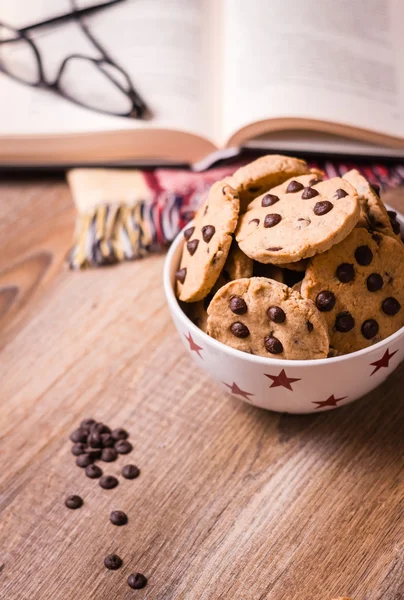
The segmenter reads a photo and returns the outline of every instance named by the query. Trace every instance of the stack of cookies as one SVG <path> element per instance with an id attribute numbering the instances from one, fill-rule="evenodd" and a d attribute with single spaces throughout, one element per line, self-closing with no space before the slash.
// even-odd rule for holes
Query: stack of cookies
<path id="1" fill-rule="evenodd" d="M 321 172 L 309 168 L 303 160 L 269 154 L 237 170 L 234 175 L 214 184 L 191 226 L 184 231 L 184 247 L 180 265 L 176 275 L 177 295 L 187 315 L 198 327 L 226 345 L 256 355 L 286 359 L 317 359 L 354 352 L 386 338 L 404 325 L 404 247 L 395 213 L 386 210 L 377 189 L 355 170 L 325 181 Z"/>

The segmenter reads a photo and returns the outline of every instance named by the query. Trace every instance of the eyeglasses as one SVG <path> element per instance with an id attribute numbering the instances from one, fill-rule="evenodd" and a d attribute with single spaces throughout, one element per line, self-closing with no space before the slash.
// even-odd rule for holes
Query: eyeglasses
<path id="1" fill-rule="evenodd" d="M 83 21 L 83 17 L 123 1 L 124 0 L 110 0 L 104 3 L 81 9 L 76 9 L 75 0 L 71 0 L 72 6 L 71 12 L 17 29 L 0 22 L 0 71 L 25 84 L 33 87 L 47 89 L 81 106 L 100 112 L 117 116 L 142 119 L 148 114 L 147 106 L 135 89 L 127 72 L 113 60 L 107 51 L 94 36 Z M 36 29 L 72 20 L 76 21 L 85 35 L 100 53 L 100 58 L 95 58 L 80 54 L 71 54 L 62 61 L 55 79 L 50 82 L 45 76 L 40 49 L 30 34 Z"/>

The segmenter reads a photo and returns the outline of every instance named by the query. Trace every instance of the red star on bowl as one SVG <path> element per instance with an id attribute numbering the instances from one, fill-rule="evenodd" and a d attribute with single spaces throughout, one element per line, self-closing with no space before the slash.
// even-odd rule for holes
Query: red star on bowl
<path id="1" fill-rule="evenodd" d="M 382 358 L 377 361 L 370 363 L 370 366 L 374 366 L 375 368 L 372 372 L 370 376 L 371 376 L 379 370 L 379 369 L 384 368 L 389 366 L 389 362 L 394 355 L 399 351 L 397 350 L 395 351 L 390 354 L 388 349 L 387 349 L 384 354 Z"/>
<path id="2" fill-rule="evenodd" d="M 347 398 L 348 397 L 344 397 L 336 398 L 332 394 L 327 400 L 319 402 L 314 402 L 312 403 L 319 405 L 315 408 L 317 409 L 328 406 L 337 406 L 337 403 Z"/>
<path id="3" fill-rule="evenodd" d="M 203 348 L 196 344 L 192 337 L 190 333 L 187 335 L 184 334 L 184 336 L 187 340 L 189 344 L 190 351 L 192 352 L 196 352 L 200 358 L 204 359 L 203 358 L 200 353 L 203 349 Z"/>
<path id="4" fill-rule="evenodd" d="M 288 378 L 284 369 L 282 369 L 279 375 L 275 376 L 267 374 L 263 374 L 268 378 L 272 379 L 272 383 L 269 388 L 279 387 L 283 387 L 289 390 L 293 391 L 291 384 L 301 380 L 300 378 Z"/>
<path id="5" fill-rule="evenodd" d="M 244 391 L 234 382 L 230 385 L 225 382 L 223 382 L 231 391 L 232 394 L 240 396 L 246 400 L 250 402 L 252 402 L 249 398 L 249 396 L 254 396 L 254 394 Z"/>

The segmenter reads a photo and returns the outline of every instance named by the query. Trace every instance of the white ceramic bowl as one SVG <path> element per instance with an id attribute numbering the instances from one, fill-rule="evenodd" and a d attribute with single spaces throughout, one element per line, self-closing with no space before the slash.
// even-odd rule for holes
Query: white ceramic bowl
<path id="1" fill-rule="evenodd" d="M 329 410 L 349 403 L 368 393 L 382 383 L 404 358 L 404 327 L 388 338 L 368 348 L 340 357 L 316 360 L 284 360 L 262 357 L 245 353 L 227 346 L 209 336 L 196 327 L 184 313 L 178 303 L 174 293 L 175 272 L 178 268 L 184 240 L 182 231 L 176 238 L 171 247 L 166 258 L 164 270 L 164 288 L 171 315 L 183 343 L 196 363 L 207 372 L 222 386 L 223 390 L 253 405 L 270 410 L 289 413 L 311 413 Z M 404 221 L 402 216 L 398 215 L 403 231 Z"/>

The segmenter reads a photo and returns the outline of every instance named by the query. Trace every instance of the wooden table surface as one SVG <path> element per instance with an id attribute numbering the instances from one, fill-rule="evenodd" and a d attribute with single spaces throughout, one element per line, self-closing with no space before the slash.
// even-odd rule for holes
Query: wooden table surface
<path id="1" fill-rule="evenodd" d="M 402 600 L 404 596 L 404 433 L 403 402 L 404 364 L 375 392 L 347 407 L 314 416 L 291 416 L 267 413 L 227 396 L 192 363 L 174 329 L 163 297 L 162 278 L 163 255 L 109 269 L 79 273 L 66 270 L 65 257 L 71 241 L 75 212 L 67 186 L 60 180 L 1 183 L 0 188 L 0 386 L 1 400 L 0 597 L 5 600 L 127 600 L 137 598 L 156 600 L 326 600 L 345 595 L 357 600 Z M 68 435 L 85 416 L 129 429 L 135 447 L 131 455 L 104 466 L 104 472 L 116 475 L 129 460 L 142 468 L 141 476 L 132 482 L 122 479 L 116 490 L 104 491 L 75 465 Z M 138 570 L 148 575 L 149 585 L 142 591 L 132 591 L 126 584 L 127 575 Z M 107 518 L 111 509 L 125 510 L 129 516 L 128 527 L 113 527 Z M 121 571 L 106 571 L 102 559 L 113 551 L 125 560 Z M 66 494 L 80 493 L 86 502 L 80 510 L 70 511 L 63 506 Z M 390 203 L 404 207 L 404 200 L 397 195 Z"/>

